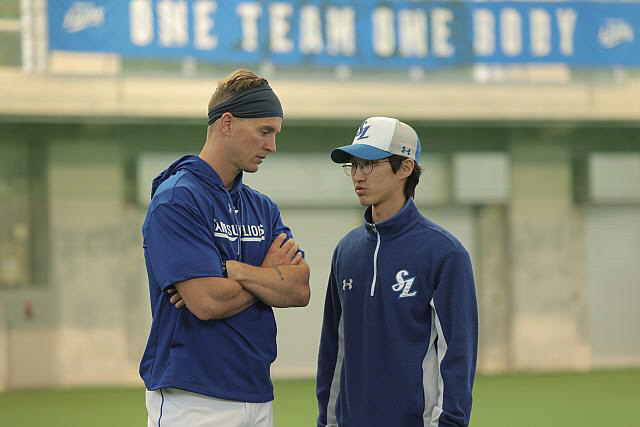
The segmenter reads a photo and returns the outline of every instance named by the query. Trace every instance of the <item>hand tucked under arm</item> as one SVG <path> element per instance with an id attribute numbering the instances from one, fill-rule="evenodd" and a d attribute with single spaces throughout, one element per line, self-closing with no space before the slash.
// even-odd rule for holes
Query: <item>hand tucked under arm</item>
<path id="1" fill-rule="evenodd" d="M 201 320 L 208 320 L 226 318 L 241 312 L 255 302 L 256 298 L 239 283 L 233 280 L 217 277 L 206 277 L 187 280 L 175 284 L 175 290 L 169 301 L 178 308 L 186 306 L 189 311 Z"/>

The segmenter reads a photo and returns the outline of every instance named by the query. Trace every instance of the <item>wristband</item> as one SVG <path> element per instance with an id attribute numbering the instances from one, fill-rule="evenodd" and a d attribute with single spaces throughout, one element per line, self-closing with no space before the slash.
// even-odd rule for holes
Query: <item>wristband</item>
<path id="1" fill-rule="evenodd" d="M 226 260 L 222 260 L 222 268 L 223 276 L 224 278 L 228 278 L 227 268 L 226 264 L 227 260 L 225 259 Z"/>

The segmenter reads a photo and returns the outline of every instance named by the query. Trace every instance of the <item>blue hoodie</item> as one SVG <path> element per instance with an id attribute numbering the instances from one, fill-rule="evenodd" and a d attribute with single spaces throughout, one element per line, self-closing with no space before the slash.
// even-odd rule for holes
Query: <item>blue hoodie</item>
<path id="1" fill-rule="evenodd" d="M 441 227 L 423 218 L 410 198 L 400 212 L 384 222 L 372 224 L 370 207 L 365 214 L 365 224 L 348 233 L 339 243 L 334 252 L 326 297 L 317 372 L 318 426 L 347 427 L 412 427 L 467 426 L 470 418 L 472 389 L 475 372 L 477 348 L 477 308 L 472 268 L 468 253 L 457 239 Z"/>
<path id="2" fill-rule="evenodd" d="M 177 282 L 199 277 L 223 277 L 222 260 L 236 260 L 256 266 L 260 266 L 274 238 L 283 232 L 292 238 L 291 231 L 282 222 L 278 208 L 269 198 L 243 184 L 241 173 L 228 192 L 219 176 L 205 161 L 195 156 L 184 156 L 153 180 L 151 202 L 142 228 L 144 252 L 148 276 L 153 320 L 147 345 L 140 364 L 140 373 L 148 390 L 169 387 L 181 389 L 223 399 L 250 402 L 265 402 L 273 400 L 273 389 L 270 377 L 270 365 L 276 358 L 276 325 L 272 308 L 259 301 L 234 316 L 218 320 L 201 321 L 186 309 L 176 309 L 169 301 L 169 296 L 165 291 Z"/>

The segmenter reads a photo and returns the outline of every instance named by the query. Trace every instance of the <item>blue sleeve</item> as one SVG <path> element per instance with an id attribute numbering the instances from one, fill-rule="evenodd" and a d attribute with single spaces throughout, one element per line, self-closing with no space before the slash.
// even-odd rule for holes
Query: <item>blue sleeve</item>
<path id="1" fill-rule="evenodd" d="M 201 214 L 185 203 L 162 203 L 153 211 L 144 231 L 144 237 L 145 255 L 148 259 L 154 279 L 159 286 L 163 290 L 178 282 L 197 277 L 223 277 L 220 254 L 214 243 L 210 232 Z"/>
<path id="2" fill-rule="evenodd" d="M 475 375 L 477 352 L 478 329 L 477 305 L 473 273 L 470 258 L 466 251 L 453 251 L 445 257 L 438 274 L 432 305 L 434 321 L 438 336 L 437 346 L 441 379 L 438 392 L 442 407 L 435 410 L 439 413 L 433 413 L 434 418 L 439 417 L 439 426 L 465 426 L 469 425 L 472 402 L 472 389 Z"/>
<path id="3" fill-rule="evenodd" d="M 324 427 L 330 425 L 337 425 L 335 418 L 335 406 L 340 388 L 340 379 L 342 362 L 344 351 L 342 334 L 340 330 L 341 312 L 341 305 L 336 284 L 334 269 L 332 264 L 326 294 L 317 369 L 316 391 L 319 412 L 317 423 L 317 427 Z"/>

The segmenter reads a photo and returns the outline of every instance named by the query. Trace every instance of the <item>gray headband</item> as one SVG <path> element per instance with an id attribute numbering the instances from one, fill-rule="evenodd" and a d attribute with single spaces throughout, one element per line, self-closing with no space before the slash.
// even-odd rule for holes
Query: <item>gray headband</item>
<path id="1" fill-rule="evenodd" d="M 226 112 L 231 113 L 234 117 L 246 118 L 283 117 L 283 112 L 281 104 L 278 98 L 268 84 L 265 84 L 240 93 L 212 108 L 208 112 L 208 125 L 212 124 Z"/>

